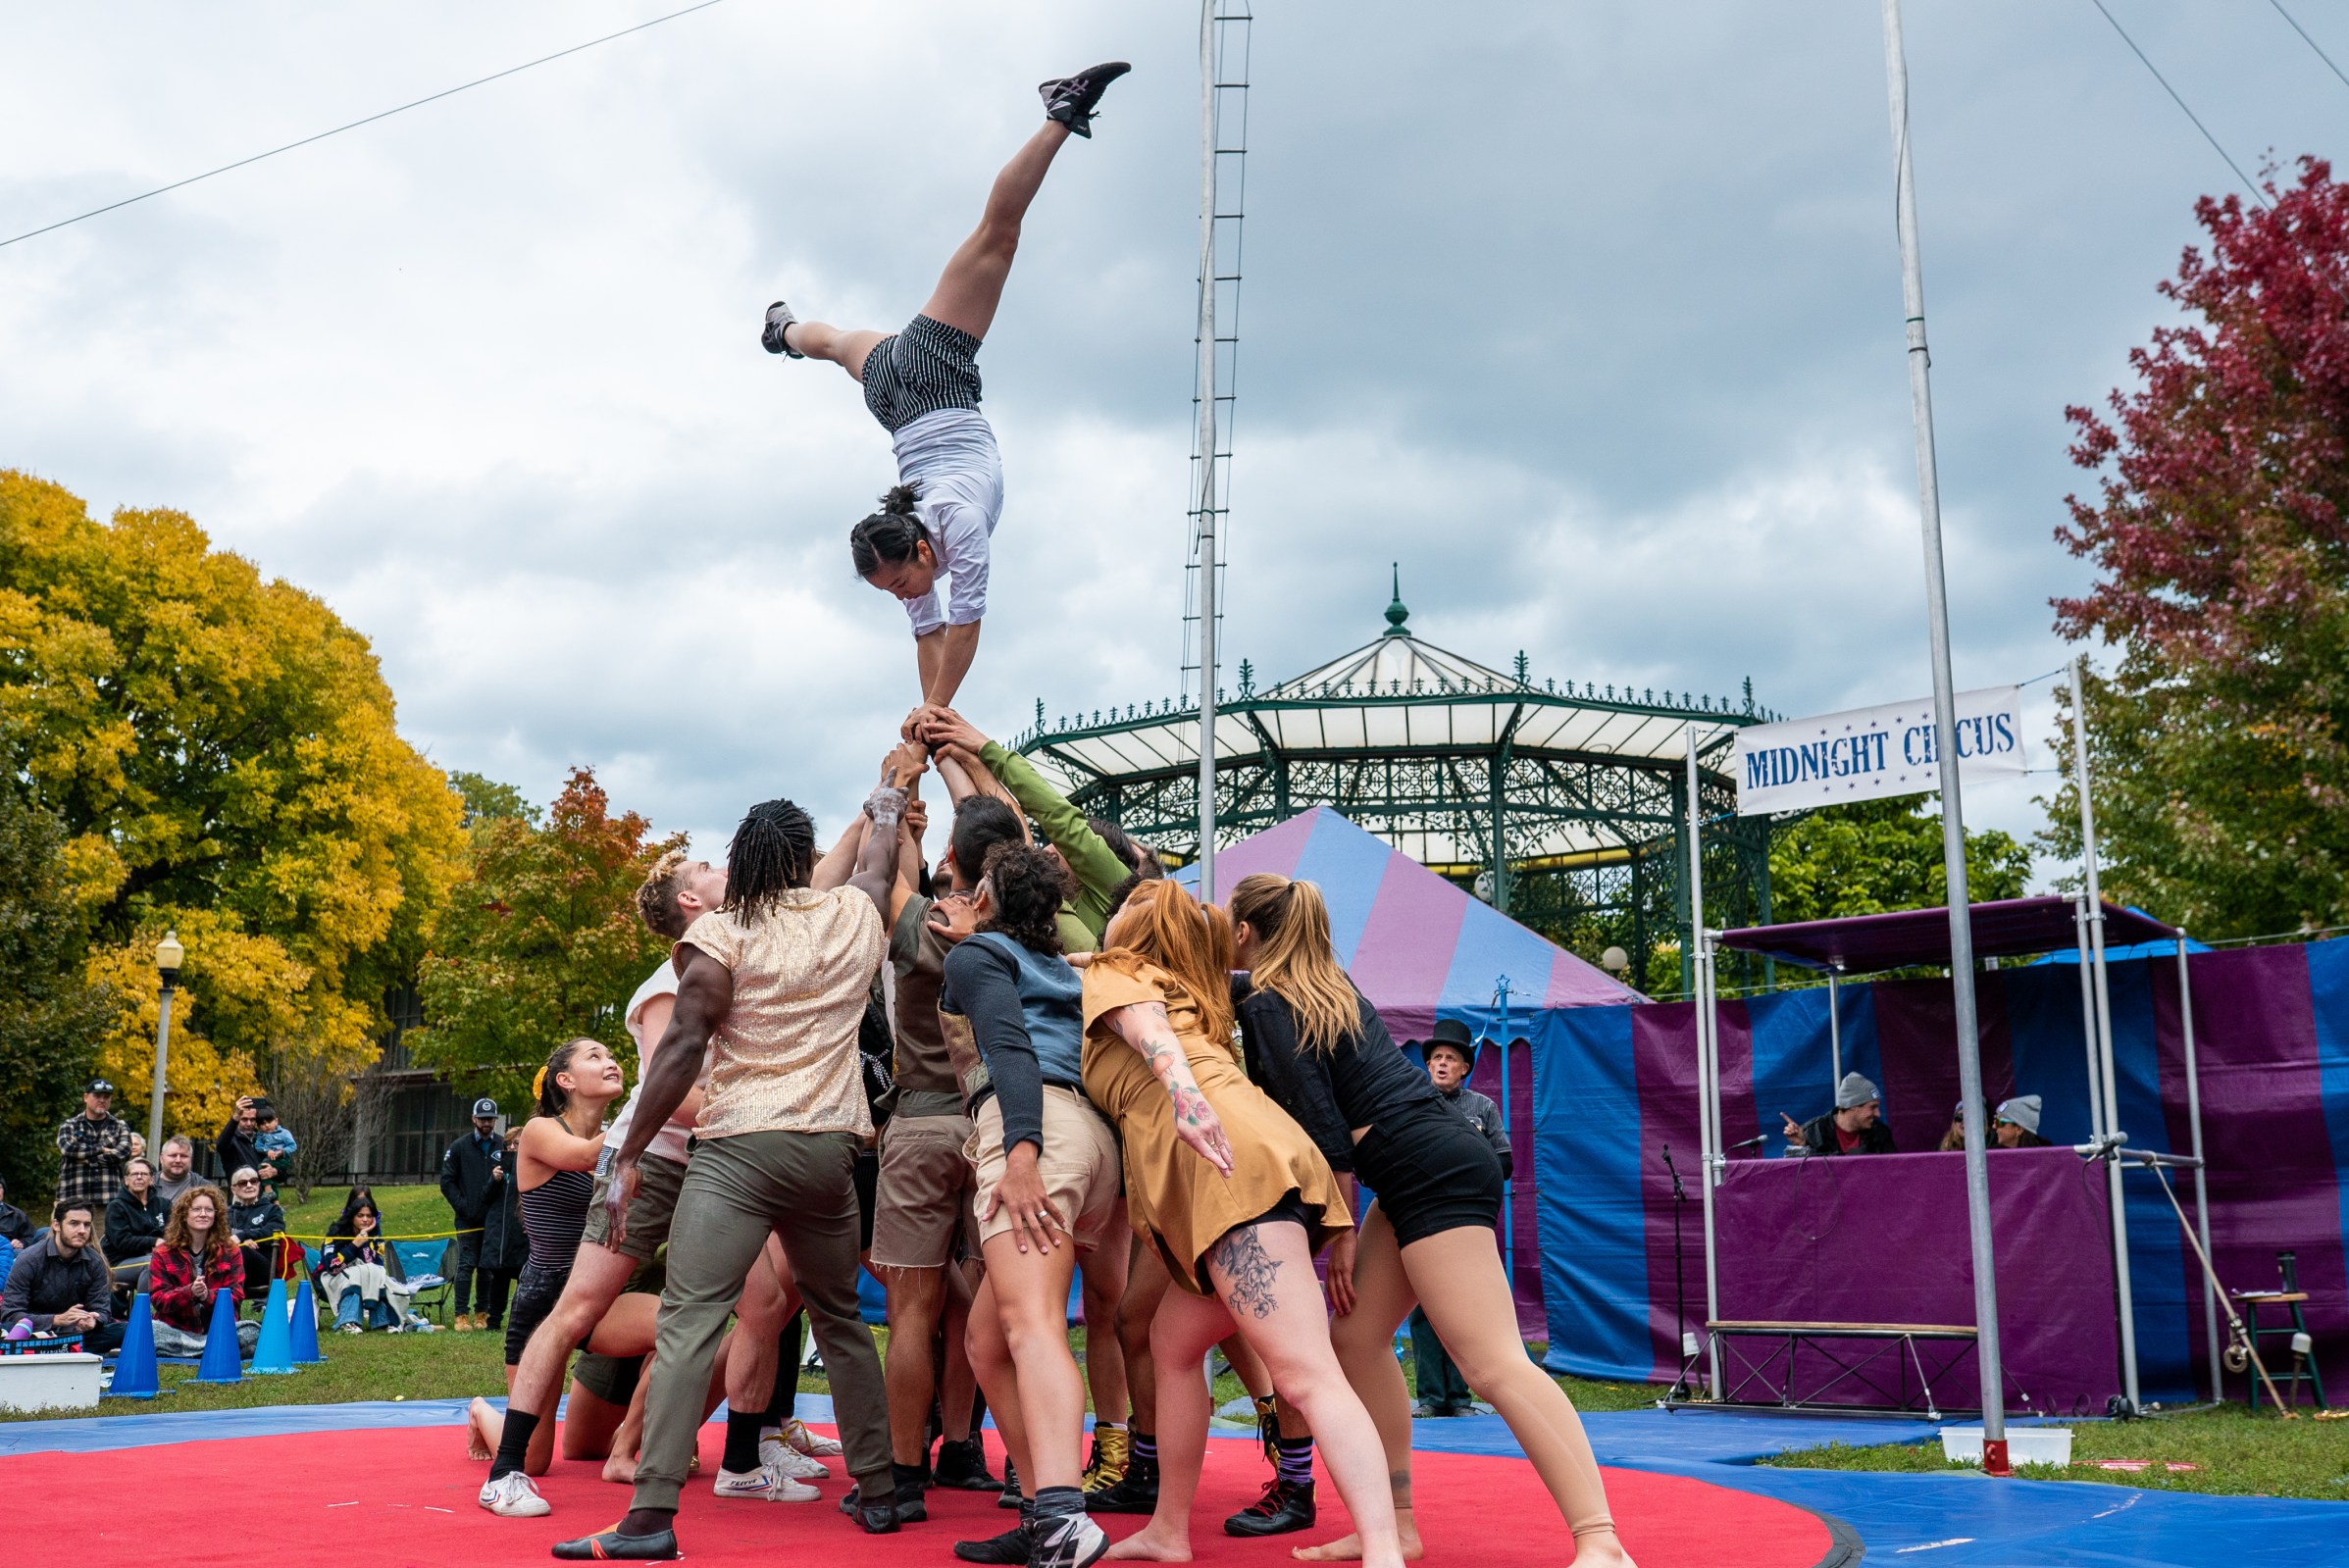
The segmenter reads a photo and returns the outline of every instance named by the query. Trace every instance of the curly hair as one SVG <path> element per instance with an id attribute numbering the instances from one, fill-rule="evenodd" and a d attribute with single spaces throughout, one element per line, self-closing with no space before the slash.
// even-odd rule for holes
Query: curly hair
<path id="1" fill-rule="evenodd" d="M 666 851 L 655 862 L 635 894 L 638 915 L 648 929 L 672 941 L 682 939 L 689 924 L 677 902 L 692 862 L 682 847 Z"/>
<path id="2" fill-rule="evenodd" d="M 1061 906 L 1071 893 L 1071 881 L 1062 861 L 1050 852 L 1016 841 L 997 844 L 986 856 L 983 882 L 992 894 L 995 913 L 980 929 L 1003 933 L 1032 951 L 1057 957 L 1064 950 L 1056 920 Z"/>
<path id="3" fill-rule="evenodd" d="M 200 1186 L 185 1189 L 173 1204 L 158 1245 L 187 1251 L 193 1239 L 188 1214 L 199 1198 L 213 1202 L 214 1220 L 206 1239 L 206 1259 L 210 1261 L 237 1251 L 238 1245 L 230 1227 L 226 1196 L 215 1188 Z"/>

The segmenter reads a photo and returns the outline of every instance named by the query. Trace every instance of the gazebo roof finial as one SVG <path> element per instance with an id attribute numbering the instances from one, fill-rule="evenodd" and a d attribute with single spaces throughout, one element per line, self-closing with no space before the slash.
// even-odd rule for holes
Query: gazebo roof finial
<path id="1" fill-rule="evenodd" d="M 1385 617 L 1389 624 L 1383 635 L 1409 637 L 1405 624 L 1409 613 L 1400 597 L 1400 576 L 1399 563 L 1392 563 L 1393 577 L 1393 598 L 1385 613 Z"/>

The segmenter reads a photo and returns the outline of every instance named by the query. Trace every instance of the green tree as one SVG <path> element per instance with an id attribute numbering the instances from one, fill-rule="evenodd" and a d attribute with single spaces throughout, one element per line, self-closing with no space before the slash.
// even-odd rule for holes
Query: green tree
<path id="1" fill-rule="evenodd" d="M 121 1008 L 100 1046 L 100 1068 L 122 1085 L 125 1114 L 143 1115 L 155 1011 L 152 943 L 174 928 L 189 949 L 174 1020 L 170 1125 L 208 1135 L 274 1065 L 308 1060 L 347 1074 L 370 1058 L 388 986 L 412 974 L 437 910 L 463 867 L 459 801 L 444 777 L 396 733 L 393 701 L 368 643 L 316 599 L 212 545 L 182 513 L 124 509 L 102 524 L 68 490 L 18 472 L 0 471 L 0 741 L 65 828 L 64 881 L 90 946 L 86 973 L 110 985 Z"/>
<path id="2" fill-rule="evenodd" d="M 418 982 L 427 1027 L 408 1036 L 413 1060 L 444 1071 L 466 1093 L 492 1093 L 504 1103 L 519 1103 L 546 1053 L 568 1037 L 591 1037 L 613 1047 L 635 1077 L 635 1049 L 621 1020 L 625 1005 L 644 977 L 669 952 L 669 942 L 643 926 L 633 894 L 655 859 L 685 837 L 651 838 L 648 819 L 632 812 L 615 815 L 591 769 L 576 769 L 540 823 L 520 812 L 475 818 L 471 876 L 456 888 Z M 518 794 L 477 779 L 465 793 L 502 808 Z"/>
<path id="3" fill-rule="evenodd" d="M 2095 498 L 2067 497 L 2071 519 L 2057 537 L 2096 571 L 2087 593 L 2056 602 L 2058 631 L 2116 649 L 2119 658 L 2085 692 L 2105 890 L 2210 937 L 2349 924 L 2349 321 L 2341 281 L 2349 275 L 2349 189 L 2313 158 L 2285 189 L 2269 179 L 2270 207 L 2205 198 L 2195 208 L 2210 249 L 2190 249 L 2161 292 L 2184 317 L 2129 356 L 2138 384 L 2111 395 L 2108 415 L 2073 407 L 2074 462 L 2099 478 Z M 2078 856 L 2077 798 L 2068 784 L 2051 798 L 2047 848 Z M 2068 726 L 2057 738 L 2068 774 L 2072 746 Z"/>
<path id="4" fill-rule="evenodd" d="M 54 1187 L 58 1166 L 53 1136 L 58 1125 L 80 1109 L 80 1091 L 97 1068 L 99 1041 L 115 1010 L 112 997 L 84 977 L 85 941 L 64 864 L 65 827 L 55 815 L 38 807 L 15 778 L 0 774 L 0 1173 L 16 1205 L 37 1214 Z"/>
<path id="5" fill-rule="evenodd" d="M 1771 918 L 1778 924 L 1944 905 L 1948 901 L 1941 817 L 1927 812 L 1925 795 L 1828 806 L 1786 822 L 1773 835 L 1770 854 Z M 2007 834 L 1993 830 L 1970 830 L 1966 835 L 1966 868 L 1970 900 L 1982 902 L 2022 896 L 2029 881 L 2030 851 Z"/>

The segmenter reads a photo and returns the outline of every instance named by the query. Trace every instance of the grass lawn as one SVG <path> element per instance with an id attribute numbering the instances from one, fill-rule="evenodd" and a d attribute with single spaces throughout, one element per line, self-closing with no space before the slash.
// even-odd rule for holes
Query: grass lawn
<path id="1" fill-rule="evenodd" d="M 451 1230 L 455 1223 L 450 1209 L 434 1184 L 373 1187 L 372 1190 L 382 1214 L 383 1233 L 392 1237 L 426 1235 Z M 290 1189 L 281 1189 L 281 1198 L 290 1232 L 301 1236 L 320 1237 L 340 1213 L 350 1189 L 320 1187 L 305 1203 L 295 1201 Z"/>
<path id="2" fill-rule="evenodd" d="M 2084 1422 L 2073 1425 L 2072 1466 L 2018 1466 L 2016 1474 L 2033 1479 L 2105 1483 L 2137 1489 L 2222 1494 L 2278 1496 L 2349 1501 L 2349 1421 L 2279 1420 L 2272 1413 L 2254 1417 L 2237 1404 L 2223 1408 L 2124 1422 Z M 1762 1462 L 1777 1467 L 1936 1474 L 1973 1468 L 1945 1461 L 1937 1439 L 1926 1443 L 1858 1447 L 1836 1444 L 1782 1454 Z M 2141 1470 L 2109 1470 L 2097 1466 L 2099 1460 L 2154 1461 Z M 2195 1466 L 2190 1470 L 2170 1470 L 2172 1462 Z M 2349 1514 L 2343 1514 L 2344 1539 L 2349 1539 Z"/>

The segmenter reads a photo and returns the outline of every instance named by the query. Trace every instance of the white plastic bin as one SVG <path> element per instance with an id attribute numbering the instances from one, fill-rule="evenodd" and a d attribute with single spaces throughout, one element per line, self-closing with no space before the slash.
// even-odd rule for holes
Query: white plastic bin
<path id="1" fill-rule="evenodd" d="M 2072 1430 L 2061 1427 L 2012 1426 L 2006 1430 L 2011 1465 L 2038 1464 L 2068 1466 L 2071 1457 Z M 1950 1461 L 1977 1465 L 1981 1464 L 1985 1430 L 1979 1425 L 1943 1427 L 1940 1436 L 1945 1455 Z"/>
<path id="2" fill-rule="evenodd" d="M 0 1356 L 0 1410 L 23 1412 L 67 1409 L 94 1409 L 99 1405 L 101 1357 L 84 1352 Z"/>

